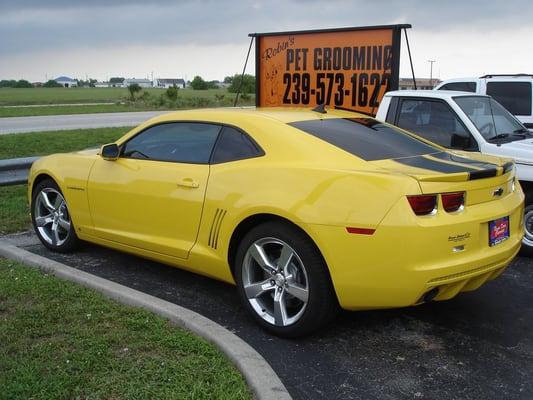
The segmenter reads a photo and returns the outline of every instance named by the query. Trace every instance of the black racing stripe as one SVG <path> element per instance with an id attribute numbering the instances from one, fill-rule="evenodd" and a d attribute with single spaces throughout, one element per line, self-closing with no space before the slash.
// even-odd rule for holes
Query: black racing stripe
<path id="1" fill-rule="evenodd" d="M 491 168 L 493 169 L 488 169 L 476 171 L 474 172 L 470 172 L 469 177 L 470 180 L 474 180 L 487 178 L 497 176 L 498 170 L 497 168 Z"/>
<path id="2" fill-rule="evenodd" d="M 503 165 L 503 174 L 505 174 L 513 169 L 514 163 L 512 162 L 508 162 Z"/>
<path id="3" fill-rule="evenodd" d="M 467 167 L 460 166 L 426 158 L 426 157 L 420 156 L 413 157 L 396 159 L 392 161 L 418 168 L 435 171 L 443 173 L 454 173 L 469 172 L 467 173 L 478 172 L 475 169 Z"/>
<path id="4" fill-rule="evenodd" d="M 482 162 L 475 160 L 463 157 L 457 156 L 447 152 L 442 152 L 435 154 L 431 154 L 432 157 L 440 159 L 444 161 L 448 161 L 457 163 L 468 164 L 468 166 L 476 167 L 481 168 L 493 168 L 498 165 L 492 163 Z"/>

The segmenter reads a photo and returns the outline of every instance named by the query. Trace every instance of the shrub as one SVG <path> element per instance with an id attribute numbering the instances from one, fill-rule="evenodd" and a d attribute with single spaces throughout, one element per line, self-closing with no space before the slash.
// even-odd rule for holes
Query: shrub
<path id="1" fill-rule="evenodd" d="M 175 84 L 167 89 L 165 93 L 168 99 L 174 102 L 177 100 L 178 96 L 178 90 L 179 90 Z"/>
<path id="2" fill-rule="evenodd" d="M 134 83 L 128 86 L 128 90 L 130 94 L 130 99 L 133 101 L 135 101 L 135 93 L 142 91 L 142 88 L 136 83 Z"/>
<path id="3" fill-rule="evenodd" d="M 62 87 L 62 85 L 58 83 L 54 80 L 48 80 L 43 86 L 43 87 L 52 88 L 58 87 Z"/>

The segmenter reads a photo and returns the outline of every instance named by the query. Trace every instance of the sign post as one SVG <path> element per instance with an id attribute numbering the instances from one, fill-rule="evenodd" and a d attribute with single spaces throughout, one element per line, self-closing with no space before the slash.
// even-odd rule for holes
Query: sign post
<path id="1" fill-rule="evenodd" d="M 398 89 L 401 30 L 410 28 L 411 24 L 378 26 L 268 33 L 255 33 L 248 35 L 256 38 L 256 107 L 311 107 L 322 104 L 374 115 L 385 92 Z"/>

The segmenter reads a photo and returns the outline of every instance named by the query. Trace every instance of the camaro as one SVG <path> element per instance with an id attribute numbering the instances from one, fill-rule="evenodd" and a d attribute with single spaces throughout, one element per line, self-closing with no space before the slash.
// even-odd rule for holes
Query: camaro
<path id="1" fill-rule="evenodd" d="M 101 149 L 46 156 L 33 163 L 29 179 L 29 197 L 34 228 L 43 245 L 55 251 L 72 251 L 81 239 L 110 247 L 236 284 L 241 301 L 258 323 L 275 334 L 291 337 L 310 333 L 326 323 L 339 307 L 350 310 L 401 307 L 451 298 L 460 292 L 473 290 L 502 273 L 521 247 L 524 194 L 515 178 L 514 163 L 498 158 L 447 150 L 405 131 L 363 115 L 338 110 L 322 111 L 297 109 L 222 109 L 174 112 L 152 119 L 129 132 L 115 143 L 104 145 Z"/>

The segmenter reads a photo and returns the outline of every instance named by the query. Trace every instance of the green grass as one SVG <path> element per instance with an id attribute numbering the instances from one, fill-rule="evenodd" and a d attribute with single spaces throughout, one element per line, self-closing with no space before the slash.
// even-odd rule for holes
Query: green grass
<path id="1" fill-rule="evenodd" d="M 26 89 L 10 88 L 0 88 L 0 106 L 5 105 L 57 104 L 87 103 L 104 102 L 116 102 L 127 98 L 129 94 L 127 88 L 30 88 Z M 226 89 L 193 90 L 191 89 L 180 89 L 178 96 L 185 98 L 197 97 L 202 98 L 214 98 L 215 94 L 232 97 L 235 95 L 228 93 Z M 158 96 L 164 92 L 164 89 L 151 88 L 142 89 L 152 95 Z"/>
<path id="2" fill-rule="evenodd" d="M 0 398 L 5 399 L 250 399 L 251 395 L 241 375 L 216 348 L 186 331 L 172 326 L 165 320 L 145 311 L 124 306 L 105 298 L 96 292 L 4 259 L 0 259 Z"/>
<path id="3" fill-rule="evenodd" d="M 113 103 L 108 105 L 90 105 L 78 106 L 74 105 L 70 106 L 52 106 L 34 107 L 12 108 L 5 108 L 0 107 L 0 118 L 7 117 L 43 116 L 46 115 L 61 115 L 76 114 L 99 113 L 124 112 L 156 110 L 156 107 L 136 106 L 125 104 L 117 104 Z"/>
<path id="4" fill-rule="evenodd" d="M 26 195 L 27 191 L 27 185 L 18 185 L 16 186 L 0 186 L 0 235 L 27 230 L 30 226 L 29 208 Z"/>
<path id="5" fill-rule="evenodd" d="M 57 131 L 24 133 L 0 135 L 0 159 L 45 155 L 54 153 L 75 151 L 98 146 L 115 141 L 132 128 L 126 127 L 112 128 L 84 129 Z"/>
<path id="6" fill-rule="evenodd" d="M 0 159 L 45 155 L 53 153 L 75 151 L 97 146 L 115 141 L 131 128 L 117 128 L 84 129 L 78 130 L 0 135 Z M 26 194 L 27 188 L 25 184 L 15 186 L 0 187 L 0 235 L 26 230 L 30 225 L 29 210 L 27 204 Z"/>

